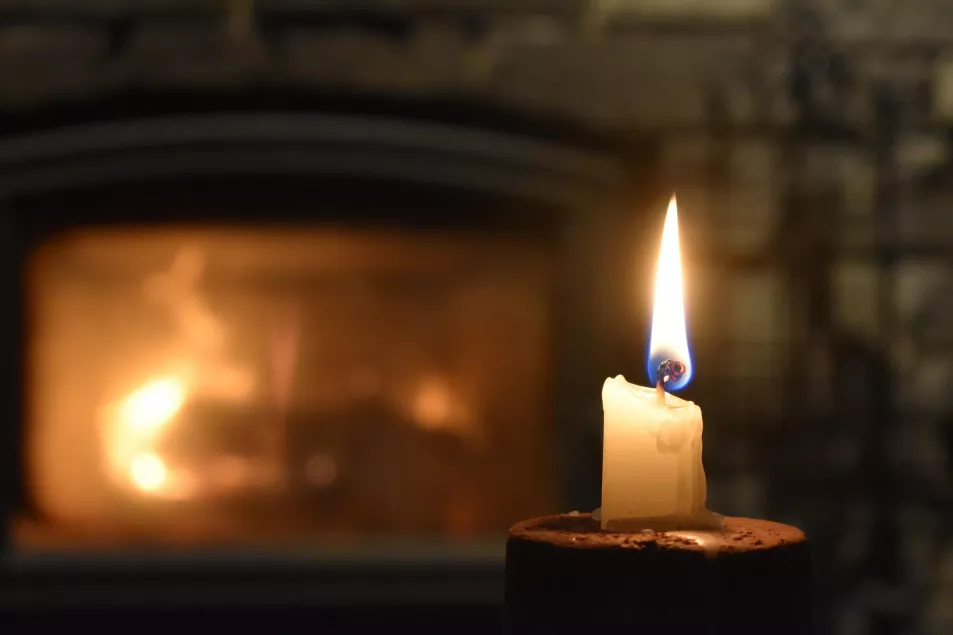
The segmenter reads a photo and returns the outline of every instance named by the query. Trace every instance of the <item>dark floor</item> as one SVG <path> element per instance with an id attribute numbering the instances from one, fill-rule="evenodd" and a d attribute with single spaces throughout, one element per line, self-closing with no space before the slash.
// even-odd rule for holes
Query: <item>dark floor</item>
<path id="1" fill-rule="evenodd" d="M 142 635 L 146 633 L 162 633 L 166 635 L 185 633 L 222 634 L 256 632 L 278 635 L 297 633 L 319 633 L 323 635 L 345 635 L 353 633 L 412 633 L 416 635 L 442 634 L 481 635 L 501 633 L 501 615 L 499 607 L 369 607 L 319 610 L 292 606 L 263 609 L 249 609 L 238 606 L 231 609 L 191 609 L 182 610 L 136 607 L 131 606 L 106 610 L 73 609 L 69 610 L 14 612 L 11 631 L 0 627 L 0 632 L 18 634 L 92 632 L 99 634 Z"/>

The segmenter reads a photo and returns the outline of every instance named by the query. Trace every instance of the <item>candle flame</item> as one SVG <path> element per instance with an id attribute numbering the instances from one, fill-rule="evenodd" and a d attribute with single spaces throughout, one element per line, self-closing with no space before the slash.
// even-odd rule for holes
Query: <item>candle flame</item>
<path id="1" fill-rule="evenodd" d="M 685 368 L 680 378 L 668 378 L 665 384 L 666 390 L 675 390 L 685 387 L 692 378 L 692 364 L 689 352 L 685 319 L 683 283 L 678 233 L 677 203 L 674 194 L 669 204 L 665 221 L 656 275 L 653 315 L 647 370 L 652 384 L 657 382 L 659 365 L 667 360 L 681 362 Z"/>

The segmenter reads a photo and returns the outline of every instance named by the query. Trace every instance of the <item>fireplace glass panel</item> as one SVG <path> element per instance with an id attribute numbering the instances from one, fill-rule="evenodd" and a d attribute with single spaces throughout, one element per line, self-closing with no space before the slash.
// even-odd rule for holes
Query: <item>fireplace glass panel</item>
<path id="1" fill-rule="evenodd" d="M 501 531 L 513 520 L 553 508 L 551 431 L 547 429 L 550 358 L 551 259 L 544 245 L 487 232 L 466 234 L 293 226 L 285 228 L 119 228 L 82 230 L 50 240 L 35 252 L 28 265 L 28 457 L 33 521 L 21 523 L 15 535 L 22 546 L 164 543 L 180 544 L 311 540 L 375 534 L 440 535 L 465 538 Z"/>

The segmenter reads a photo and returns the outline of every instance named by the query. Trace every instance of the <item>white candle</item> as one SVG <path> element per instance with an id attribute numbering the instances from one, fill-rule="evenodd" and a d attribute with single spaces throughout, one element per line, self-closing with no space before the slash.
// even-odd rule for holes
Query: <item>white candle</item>
<path id="1" fill-rule="evenodd" d="M 605 380 L 603 389 L 604 427 L 603 477 L 601 519 L 603 529 L 631 525 L 641 528 L 659 528 L 691 524 L 704 514 L 706 498 L 706 481 L 702 463 L 702 412 L 696 404 L 666 394 L 665 405 L 658 404 L 656 389 L 632 385 L 619 376 Z"/>
<path id="2" fill-rule="evenodd" d="M 621 375 L 606 380 L 603 388 L 604 434 L 602 503 L 600 519 L 603 528 L 620 530 L 655 529 L 709 525 L 715 518 L 706 511 L 706 482 L 702 461 L 702 412 L 696 404 L 667 394 L 659 385 L 648 388 L 630 384 Z M 685 325 L 676 202 L 673 196 L 667 213 L 656 278 L 654 311 L 648 368 L 653 382 L 660 363 L 666 359 L 683 364 L 681 376 L 666 376 L 664 387 L 674 389 L 683 387 L 690 379 L 692 370 Z"/>

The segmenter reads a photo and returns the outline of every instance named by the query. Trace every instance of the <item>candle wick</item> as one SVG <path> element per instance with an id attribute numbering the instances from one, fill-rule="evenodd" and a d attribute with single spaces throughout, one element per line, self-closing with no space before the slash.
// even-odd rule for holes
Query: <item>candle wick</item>
<path id="1" fill-rule="evenodd" d="M 657 390 L 658 401 L 660 405 L 664 405 L 665 401 L 665 392 L 664 388 L 665 384 L 671 381 L 676 384 L 683 376 L 686 371 L 686 366 L 681 362 L 667 359 L 659 364 L 656 373 L 657 382 L 656 386 Z"/>

